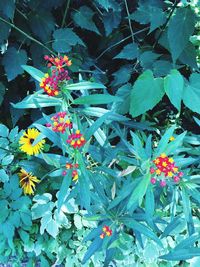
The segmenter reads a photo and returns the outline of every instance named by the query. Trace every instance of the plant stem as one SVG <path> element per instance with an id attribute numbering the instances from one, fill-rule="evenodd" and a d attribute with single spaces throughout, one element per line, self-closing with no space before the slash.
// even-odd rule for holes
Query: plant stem
<path id="1" fill-rule="evenodd" d="M 132 37 L 132 34 L 130 35 L 116 43 L 112 45 L 103 51 L 96 59 L 97 60 L 102 57 L 105 53 L 114 47 L 122 43 L 127 40 L 131 37 Z M 133 32 L 133 36 L 137 34 L 141 33 L 147 30 L 148 29 L 150 28 L 148 27 L 145 28 L 134 33 Z"/>
<path id="2" fill-rule="evenodd" d="M 129 10 L 128 7 L 127 0 L 124 0 L 125 4 L 126 10 L 128 17 L 129 26 L 132 38 L 134 44 L 134 35 L 131 23 Z"/>
<path id="3" fill-rule="evenodd" d="M 23 31 L 12 23 L 4 19 L 0 16 L 0 21 L 1 21 L 9 25 L 16 30 L 25 36 L 29 39 L 41 46 L 47 50 L 52 54 L 56 55 L 52 50 L 36 39 Z"/>
<path id="4" fill-rule="evenodd" d="M 67 0 L 67 3 L 64 14 L 62 21 L 61 27 L 63 28 L 65 26 L 65 22 L 67 14 L 69 8 L 70 2 L 70 0 Z"/>
<path id="5" fill-rule="evenodd" d="M 154 49 L 157 44 L 162 35 L 168 24 L 170 19 L 174 12 L 178 4 L 178 1 L 176 0 L 172 8 L 168 18 L 167 19 L 157 38 L 153 46 Z"/>

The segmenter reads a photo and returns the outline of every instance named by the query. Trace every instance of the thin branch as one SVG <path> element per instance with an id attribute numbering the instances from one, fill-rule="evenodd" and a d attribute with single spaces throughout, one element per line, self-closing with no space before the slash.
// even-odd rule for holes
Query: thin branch
<path id="1" fill-rule="evenodd" d="M 166 28 L 168 24 L 170 19 L 174 12 L 178 4 L 178 1 L 176 0 L 172 8 L 168 18 L 167 19 L 164 25 L 157 38 L 153 46 L 154 49 L 157 44 L 162 35 Z"/>
<path id="2" fill-rule="evenodd" d="M 63 28 L 65 26 L 65 22 L 67 15 L 68 10 L 70 5 L 70 0 L 67 0 L 67 3 L 64 14 L 62 21 L 61 27 Z"/>
<path id="3" fill-rule="evenodd" d="M 29 39 L 41 46 L 47 50 L 52 54 L 56 55 L 52 50 L 36 39 L 23 31 L 12 23 L 4 19 L 0 16 L 0 21 L 1 21 L 9 25 L 16 30 L 25 36 Z"/>
<path id="4" fill-rule="evenodd" d="M 130 35 L 116 43 L 112 45 L 103 51 L 96 59 L 97 60 L 102 57 L 105 53 L 114 47 L 122 43 L 132 37 L 132 34 Z M 133 32 L 133 36 L 137 34 L 141 33 L 149 29 L 149 27 L 147 27 L 145 28 L 134 33 Z"/>
<path id="5" fill-rule="evenodd" d="M 128 7 L 127 0 L 124 0 L 125 4 L 126 10 L 128 17 L 129 26 L 132 38 L 134 44 L 134 35 L 131 23 L 129 10 Z"/>

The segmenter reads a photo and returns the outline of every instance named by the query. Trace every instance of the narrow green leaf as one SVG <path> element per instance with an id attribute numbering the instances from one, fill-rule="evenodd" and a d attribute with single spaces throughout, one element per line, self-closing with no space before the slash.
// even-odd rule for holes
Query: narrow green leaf
<path id="1" fill-rule="evenodd" d="M 200 248 L 182 248 L 184 249 L 175 250 L 165 255 L 158 257 L 161 259 L 162 259 L 170 261 L 177 261 L 190 259 L 197 256 L 200 256 Z"/>
<path id="2" fill-rule="evenodd" d="M 91 105 L 102 104 L 106 104 L 114 102 L 118 102 L 122 101 L 121 98 L 107 94 L 92 94 L 94 95 L 83 96 L 78 98 L 73 101 L 73 104 L 82 104 Z"/>
<path id="3" fill-rule="evenodd" d="M 64 89 L 65 90 L 84 90 L 99 89 L 105 89 L 106 87 L 102 84 L 93 82 L 83 81 L 79 83 L 70 84 L 65 86 Z"/>
<path id="4" fill-rule="evenodd" d="M 25 65 L 21 65 L 21 67 L 35 79 L 39 82 L 41 82 L 41 80 L 44 76 L 44 73 L 41 71 L 31 66 Z"/>
<path id="5" fill-rule="evenodd" d="M 85 264 L 95 252 L 99 250 L 102 246 L 103 241 L 98 235 L 91 244 L 84 256 L 83 261 L 82 259 L 82 264 Z"/>
<path id="6" fill-rule="evenodd" d="M 68 189 L 71 183 L 72 177 L 71 179 L 72 175 L 72 171 L 68 171 L 66 176 L 63 177 L 63 180 L 59 191 L 58 198 L 58 202 L 57 204 L 58 210 L 59 212 L 62 206 L 65 201 L 68 194 Z"/>

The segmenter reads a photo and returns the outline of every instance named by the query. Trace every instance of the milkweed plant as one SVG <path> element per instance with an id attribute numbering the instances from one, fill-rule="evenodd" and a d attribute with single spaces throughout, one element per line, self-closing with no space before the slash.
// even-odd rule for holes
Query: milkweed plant
<path id="1" fill-rule="evenodd" d="M 177 125 L 171 125 L 164 133 L 133 130 L 127 131 L 126 124 L 129 119 L 116 113 L 111 109 L 100 108 L 97 104 L 103 104 L 120 100 L 106 93 L 105 85 L 80 79 L 77 83 L 71 80 L 69 66 L 74 63 L 65 55 L 56 57 L 46 55 L 47 67 L 46 73 L 27 65 L 22 66 L 38 83 L 40 88 L 17 104 L 13 104 L 14 108 L 42 109 L 42 117 L 25 129 L 20 130 L 16 127 L 10 131 L 5 125 L 0 124 L 1 178 L 1 188 L 0 199 L 1 211 L 0 240 L 3 245 L 1 253 L 10 256 L 18 254 L 33 261 L 38 260 L 45 266 L 52 260 L 55 264 L 93 266 L 91 262 L 97 262 L 100 267 L 103 261 L 106 267 L 114 260 L 119 264 L 125 254 L 128 263 L 135 264 L 138 258 L 148 258 L 149 264 L 154 261 L 161 263 L 167 260 L 178 261 L 183 258 L 189 259 L 191 254 L 198 255 L 200 250 L 195 244 L 199 238 L 197 225 L 199 212 L 198 205 L 199 201 L 198 180 L 196 173 L 195 164 L 198 160 L 194 153 L 188 156 L 191 146 L 186 132 L 181 132 Z M 77 247 L 80 259 L 74 259 Z"/>

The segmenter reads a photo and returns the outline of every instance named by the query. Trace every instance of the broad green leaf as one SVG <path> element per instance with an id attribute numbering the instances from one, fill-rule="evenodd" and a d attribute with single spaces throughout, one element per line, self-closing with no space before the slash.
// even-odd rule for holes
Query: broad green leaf
<path id="1" fill-rule="evenodd" d="M 115 86 L 115 87 L 126 83 L 130 80 L 132 72 L 133 72 L 133 68 L 131 64 L 127 64 L 122 66 L 121 65 L 120 69 L 113 73 L 112 76 L 114 76 L 114 80 L 112 82 L 111 86 Z"/>
<path id="2" fill-rule="evenodd" d="M 4 166 L 8 165 L 13 161 L 14 157 L 14 155 L 8 155 L 6 156 L 2 159 L 1 165 L 2 164 Z"/>
<path id="3" fill-rule="evenodd" d="M 116 95 L 117 96 L 123 99 L 123 102 L 117 102 L 113 103 L 112 108 L 113 111 L 115 111 L 120 114 L 125 114 L 129 112 L 130 104 L 130 99 L 131 91 L 132 87 L 130 83 L 129 83 L 122 86 L 117 90 Z"/>
<path id="4" fill-rule="evenodd" d="M 48 95 L 41 94 L 35 93 L 35 94 L 27 96 L 27 97 L 22 100 L 22 101 L 15 104 L 13 103 L 11 103 L 13 107 L 18 109 L 35 108 L 49 107 L 54 106 L 61 106 L 62 102 L 62 100 L 58 98 L 48 96 Z"/>
<path id="5" fill-rule="evenodd" d="M 74 46 L 78 44 L 85 46 L 84 44 L 77 34 L 70 28 L 62 28 L 64 29 L 59 29 L 54 31 L 53 35 L 54 39 L 53 45 L 52 45 L 55 51 L 59 53 L 63 53 L 68 52 L 71 50 L 72 46 Z"/>
<path id="6" fill-rule="evenodd" d="M 35 79 L 39 82 L 41 82 L 41 80 L 44 76 L 44 73 L 41 71 L 31 66 L 25 65 L 20 66 Z"/>
<path id="7" fill-rule="evenodd" d="M 105 89 L 106 87 L 102 84 L 93 82 L 83 81 L 84 82 L 70 84 L 65 86 L 64 89 L 65 90 L 83 90 L 98 89 Z"/>
<path id="8" fill-rule="evenodd" d="M 56 235 L 57 237 L 59 231 L 57 222 L 53 219 L 51 219 L 48 223 L 46 227 L 46 230 L 49 234 L 50 235 L 54 238 L 56 238 Z"/>
<path id="9" fill-rule="evenodd" d="M 200 104 L 199 106 L 200 100 L 200 74 L 198 73 L 193 73 L 192 75 L 191 73 L 190 79 L 188 85 L 184 88 L 183 97 L 183 101 L 186 106 L 194 112 L 196 112 L 200 114 Z"/>
<path id="10" fill-rule="evenodd" d="M 161 79 L 155 79 L 153 76 L 152 71 L 148 70 L 141 75 L 139 77 L 136 81 L 131 92 L 130 113 L 133 117 L 136 117 L 140 115 L 153 108 L 162 98 L 164 94 L 163 84 Z"/>
<path id="11" fill-rule="evenodd" d="M 40 218 L 41 218 L 47 213 L 51 211 L 52 211 L 53 207 L 54 209 L 54 204 L 55 203 L 49 202 L 45 204 L 43 204 L 35 203 L 32 207 L 31 209 L 32 217 L 33 220 Z"/>
<path id="12" fill-rule="evenodd" d="M 89 7 L 85 6 L 81 6 L 78 11 L 74 12 L 72 16 L 75 23 L 76 24 L 83 29 L 86 29 L 94 32 L 98 34 L 100 34 L 100 33 L 92 19 L 94 14 L 94 12 Z"/>
<path id="13" fill-rule="evenodd" d="M 135 188 L 132 193 L 128 202 L 127 207 L 128 209 L 132 209 L 131 208 L 134 204 L 138 202 L 140 206 L 142 202 L 142 201 L 147 189 L 150 182 L 151 175 L 149 174 L 148 174 L 143 177 L 142 177 L 140 182 Z"/>
<path id="14" fill-rule="evenodd" d="M 168 29 L 168 38 L 171 54 L 172 54 L 173 62 L 176 62 L 177 59 L 180 55 L 188 43 L 189 39 L 189 38 L 192 34 L 194 30 L 195 22 L 195 14 L 193 10 L 189 7 L 180 7 L 176 9 L 176 12 L 174 16 L 170 19 Z"/>
<path id="15" fill-rule="evenodd" d="M 178 70 L 174 69 L 175 70 L 171 70 L 170 74 L 164 78 L 164 87 L 165 91 L 171 102 L 177 109 L 179 112 L 181 108 L 181 103 L 183 92 L 184 84 L 184 80 L 182 76 Z"/>
<path id="16" fill-rule="evenodd" d="M 133 43 L 135 44 L 132 43 L 130 44 L 129 44 L 125 46 L 124 47 L 119 54 L 118 54 L 113 58 L 115 59 L 119 59 L 117 58 L 123 59 L 132 60 L 136 58 L 137 58 L 138 54 L 138 48 L 137 44 Z"/>
<path id="17" fill-rule="evenodd" d="M 103 15 L 103 22 L 105 30 L 105 31 L 106 36 L 109 36 L 115 28 L 117 28 L 121 21 L 121 10 L 115 10 L 117 11 L 111 10 L 108 11 L 110 12 L 104 12 Z"/>
<path id="18" fill-rule="evenodd" d="M 158 257 L 161 259 L 163 259 L 169 261 L 177 261 L 190 259 L 197 256 L 200 256 L 200 248 L 196 248 L 198 247 L 194 248 L 184 248 L 175 250 L 165 255 Z"/>
<path id="19" fill-rule="evenodd" d="M 162 9 L 152 5 L 149 3 L 148 2 L 146 3 L 141 2 L 138 8 L 135 12 L 130 15 L 130 19 L 134 20 L 140 23 L 141 24 L 149 24 L 150 22 L 150 31 L 148 32 L 151 32 L 162 25 L 163 25 L 166 20 L 166 16 Z"/>
<path id="20" fill-rule="evenodd" d="M 78 104 L 93 105 L 102 104 L 106 104 L 114 102 L 118 102 L 122 101 L 121 98 L 107 94 L 92 94 L 94 95 L 83 96 L 78 98 L 73 101 L 73 104 Z"/>
<path id="21" fill-rule="evenodd" d="M 102 246 L 103 241 L 98 235 L 91 244 L 88 249 L 84 256 L 83 261 L 82 259 L 82 264 L 85 264 L 94 253 L 99 250 Z"/>
<path id="22" fill-rule="evenodd" d="M 14 47 L 10 47 L 6 52 L 3 57 L 2 63 L 4 66 L 8 81 L 10 81 L 16 78 L 18 75 L 23 73 L 23 69 L 22 69 L 21 65 L 26 64 L 27 60 L 28 60 L 26 51 L 25 50 L 21 50 L 17 51 Z"/>

